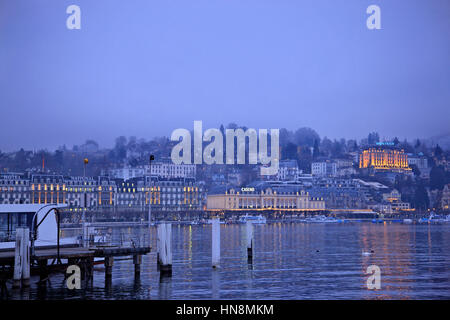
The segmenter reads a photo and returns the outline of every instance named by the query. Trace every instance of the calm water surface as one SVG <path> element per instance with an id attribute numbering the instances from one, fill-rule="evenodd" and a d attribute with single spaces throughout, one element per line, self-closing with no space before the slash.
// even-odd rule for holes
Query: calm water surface
<path id="1" fill-rule="evenodd" d="M 275 223 L 255 226 L 255 253 L 252 264 L 248 264 L 245 243 L 245 225 L 221 225 L 221 267 L 217 270 L 211 269 L 211 226 L 173 226 L 173 277 L 161 279 L 156 267 L 156 254 L 152 252 L 143 258 L 140 280 L 135 280 L 132 260 L 115 260 L 113 271 L 112 286 L 105 286 L 103 266 L 95 266 L 93 286 L 80 290 L 67 290 L 62 275 L 53 275 L 46 290 L 39 289 L 36 284 L 37 278 L 32 278 L 32 288 L 27 292 L 13 294 L 12 299 L 236 299 L 450 299 L 450 225 L 415 225 L 362 223 L 346 224 L 291 224 Z M 381 290 L 368 290 L 366 286 L 367 276 L 365 272 L 369 265 L 378 265 L 381 270 Z M 149 230 L 145 228 L 112 228 L 114 242 L 119 240 L 122 234 L 137 237 Z M 156 248 L 156 228 L 151 231 L 152 248 Z M 365 257 L 362 252 L 372 250 L 373 254 Z"/>

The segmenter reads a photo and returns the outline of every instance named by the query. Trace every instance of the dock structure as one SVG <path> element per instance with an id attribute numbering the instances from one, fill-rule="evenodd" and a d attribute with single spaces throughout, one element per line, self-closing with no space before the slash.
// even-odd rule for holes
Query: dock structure
<path id="1" fill-rule="evenodd" d="M 168 276 L 172 276 L 172 225 L 169 223 L 161 223 L 163 224 L 158 224 L 157 229 L 157 265 L 161 275 Z"/>
<path id="2" fill-rule="evenodd" d="M 52 272 L 61 272 L 66 273 L 69 266 L 78 266 L 72 270 L 78 270 L 82 280 L 93 280 L 93 273 L 94 259 L 102 257 L 105 268 L 105 275 L 106 283 L 111 280 L 114 257 L 127 256 L 133 257 L 133 262 L 135 266 L 135 276 L 139 277 L 141 270 L 142 256 L 150 252 L 152 247 L 144 245 L 142 240 L 137 242 L 131 240 L 129 245 L 121 243 L 120 247 L 99 242 L 95 245 L 94 225 L 87 223 L 82 223 L 82 239 L 81 244 L 76 238 L 60 239 L 61 231 L 61 210 L 68 206 L 64 204 L 50 204 L 22 204 L 0 205 L 0 212 L 7 236 L 0 250 L 0 289 L 4 293 L 6 279 L 13 278 L 13 289 L 29 286 L 31 274 L 38 274 L 40 279 L 39 284 L 46 284 Z"/>
<path id="3" fill-rule="evenodd" d="M 108 283 L 112 278 L 112 268 L 115 257 L 124 256 L 132 256 L 135 267 L 135 275 L 137 278 L 140 274 L 140 265 L 142 261 L 142 256 L 150 252 L 152 247 L 124 247 L 112 246 L 108 247 L 94 246 L 89 248 L 76 246 L 62 246 L 58 249 L 57 247 L 40 248 L 36 248 L 34 254 L 30 256 L 31 268 L 31 272 L 40 276 L 39 284 L 45 284 L 49 278 L 50 274 L 54 272 L 65 272 L 68 266 L 72 265 L 76 265 L 80 267 L 82 280 L 93 280 L 93 274 L 94 258 L 104 258 L 105 270 L 105 279 Z M 11 270 L 17 264 L 15 248 L 10 250 L 4 250 L 0 251 L 0 266 L 5 267 L 9 266 L 11 269 L 1 276 L 10 278 L 12 274 Z M 67 260 L 67 263 L 62 263 L 62 260 Z M 16 280 L 16 272 L 14 272 L 14 279 Z M 17 287 L 17 281 L 15 282 Z"/>
<path id="4" fill-rule="evenodd" d="M 218 218 L 214 218 L 213 220 L 212 218 L 212 246 L 211 244 L 212 252 L 212 267 L 214 268 L 218 268 L 220 264 L 220 221 Z"/>
<path id="5" fill-rule="evenodd" d="M 16 240 L 14 252 L 14 267 L 13 284 L 13 288 L 20 288 L 22 284 L 23 287 L 29 287 L 30 271 L 30 253 L 29 232 L 29 228 L 18 228 L 16 231 Z"/>
<path id="6" fill-rule="evenodd" d="M 251 221 L 247 221 L 246 224 L 246 236 L 247 252 L 248 262 L 252 261 L 253 257 L 254 243 L 254 237 L 253 224 Z"/>

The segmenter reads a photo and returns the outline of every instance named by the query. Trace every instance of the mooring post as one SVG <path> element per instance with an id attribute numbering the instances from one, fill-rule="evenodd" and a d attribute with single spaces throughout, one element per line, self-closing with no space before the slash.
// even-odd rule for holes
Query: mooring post
<path id="1" fill-rule="evenodd" d="M 220 273 L 218 272 L 212 272 L 212 299 L 214 300 L 218 300 L 220 297 Z"/>
<path id="2" fill-rule="evenodd" d="M 30 252 L 29 233 L 29 229 L 27 228 L 23 228 L 25 229 L 22 229 L 23 234 L 22 247 L 22 254 L 21 252 L 22 260 L 22 287 L 29 287 L 30 285 Z"/>
<path id="3" fill-rule="evenodd" d="M 142 256 L 140 255 L 134 255 L 133 257 L 133 261 L 135 269 L 135 277 L 139 277 L 140 275 L 141 270 Z"/>
<path id="4" fill-rule="evenodd" d="M 160 257 L 161 248 L 162 236 L 163 230 L 162 232 L 163 224 L 158 224 L 157 227 L 157 255 L 156 259 L 157 263 L 157 270 L 160 271 L 161 255 Z"/>
<path id="5" fill-rule="evenodd" d="M 48 279 L 48 273 L 47 266 L 48 262 L 47 259 L 41 259 L 38 261 L 39 269 L 40 281 L 38 282 L 42 285 L 46 285 L 46 283 Z"/>
<path id="6" fill-rule="evenodd" d="M 92 286 L 93 284 L 94 268 L 94 257 L 90 257 L 87 259 L 88 265 L 89 275 L 89 279 L 88 279 L 90 282 Z"/>
<path id="7" fill-rule="evenodd" d="M 220 261 L 220 221 L 217 217 L 212 220 L 212 267 L 215 268 L 219 267 Z"/>
<path id="8" fill-rule="evenodd" d="M 21 228 L 17 228 L 16 231 L 15 255 L 14 265 L 13 288 L 20 288 L 22 276 L 23 269 L 22 262 L 23 264 L 23 259 L 21 255 L 23 250 L 22 246 L 23 238 L 23 229 Z"/>
<path id="9" fill-rule="evenodd" d="M 88 226 L 88 238 L 89 246 L 94 245 L 95 241 L 95 228 L 90 226 L 89 224 Z"/>
<path id="10" fill-rule="evenodd" d="M 83 247 L 88 247 L 88 231 L 87 229 L 88 227 L 86 222 L 83 222 L 82 225 L 82 239 Z"/>
<path id="11" fill-rule="evenodd" d="M 160 271 L 162 275 L 172 276 L 172 257 L 171 238 L 172 224 L 168 223 L 164 223 L 166 224 L 162 224 L 161 231 L 160 254 L 160 261 L 161 259 L 160 267 Z"/>
<path id="12" fill-rule="evenodd" d="M 162 300 L 166 300 L 170 299 L 172 295 L 171 294 L 172 278 L 170 277 L 165 276 L 161 274 L 160 273 L 159 290 L 159 294 L 158 298 Z"/>
<path id="13" fill-rule="evenodd" d="M 248 260 L 252 260 L 253 256 L 254 239 L 253 238 L 253 224 L 251 221 L 247 221 L 246 226 L 246 236 L 247 250 Z"/>
<path id="14" fill-rule="evenodd" d="M 105 279 L 110 280 L 111 280 L 112 276 L 112 270 L 114 261 L 114 257 L 112 256 L 106 256 L 104 261 L 105 269 Z"/>
<path id="15" fill-rule="evenodd" d="M 144 247 L 145 245 L 145 236 L 144 234 L 140 232 L 139 234 L 138 247 Z"/>
<path id="16" fill-rule="evenodd" d="M 84 281 L 86 280 L 87 272 L 87 268 L 86 259 L 84 258 L 80 258 L 78 266 L 80 267 L 80 273 L 81 271 L 80 278 L 83 282 Z"/>

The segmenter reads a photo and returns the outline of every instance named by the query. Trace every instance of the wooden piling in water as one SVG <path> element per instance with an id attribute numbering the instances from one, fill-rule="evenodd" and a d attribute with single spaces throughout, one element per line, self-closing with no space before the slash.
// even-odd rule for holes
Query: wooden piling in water
<path id="1" fill-rule="evenodd" d="M 114 257 L 112 256 L 106 256 L 104 261 L 105 271 L 105 279 L 109 279 L 108 280 L 112 278 L 112 270 L 114 262 Z"/>
<path id="2" fill-rule="evenodd" d="M 21 228 L 17 228 L 16 231 L 15 255 L 14 260 L 14 265 L 13 284 L 13 288 L 20 288 L 22 276 L 23 268 L 22 264 L 23 262 L 22 253 L 23 247 L 22 249 L 23 235 L 23 229 Z"/>
<path id="3" fill-rule="evenodd" d="M 156 257 L 157 267 L 157 271 L 160 271 L 160 257 L 161 247 L 162 229 L 162 224 L 158 224 L 157 227 L 157 242 Z"/>
<path id="4" fill-rule="evenodd" d="M 82 246 L 84 247 L 88 247 L 88 224 L 84 222 L 82 224 Z"/>
<path id="5" fill-rule="evenodd" d="M 22 250 L 21 254 L 22 258 L 22 287 L 29 287 L 30 285 L 30 254 L 29 229 L 25 228 L 21 230 L 23 231 L 22 240 Z"/>
<path id="6" fill-rule="evenodd" d="M 39 269 L 39 273 L 40 279 L 39 283 L 42 285 L 46 285 L 46 283 L 48 280 L 49 275 L 48 268 L 48 260 L 46 259 L 41 259 L 38 261 Z"/>
<path id="7" fill-rule="evenodd" d="M 168 223 L 158 225 L 159 229 L 158 235 L 159 239 L 159 247 L 160 273 L 169 276 L 173 275 L 172 274 L 172 246 L 171 242 L 172 224 Z"/>
<path id="8" fill-rule="evenodd" d="M 94 257 L 90 257 L 85 260 L 87 260 L 88 272 L 88 280 L 90 281 L 91 285 L 93 285 L 94 267 Z"/>
<path id="9" fill-rule="evenodd" d="M 254 244 L 253 233 L 254 235 L 253 228 L 253 224 L 251 221 L 247 221 L 246 226 L 246 235 L 247 253 L 248 259 L 250 262 L 253 258 L 253 250 Z"/>
<path id="10" fill-rule="evenodd" d="M 219 267 L 220 261 L 220 219 L 216 218 L 212 220 L 212 267 L 215 268 Z"/>
<path id="11" fill-rule="evenodd" d="M 142 256 L 140 255 L 134 255 L 133 257 L 133 261 L 135 269 L 135 277 L 139 277 L 140 275 L 141 270 Z"/>

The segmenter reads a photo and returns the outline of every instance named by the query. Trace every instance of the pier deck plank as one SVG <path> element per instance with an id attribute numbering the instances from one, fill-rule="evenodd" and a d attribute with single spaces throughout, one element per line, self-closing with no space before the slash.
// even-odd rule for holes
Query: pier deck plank
<path id="1" fill-rule="evenodd" d="M 116 256 L 140 255 L 145 255 L 151 251 L 151 247 L 99 247 L 95 248 L 90 248 L 93 249 L 95 253 L 95 257 Z"/>
<path id="2" fill-rule="evenodd" d="M 66 247 L 60 248 L 59 255 L 61 259 L 80 258 L 97 257 L 116 256 L 145 255 L 151 251 L 151 247 L 116 247 L 92 247 L 88 248 L 80 247 Z M 31 257 L 36 260 L 52 259 L 57 258 L 57 248 L 46 248 L 44 249 L 36 249 L 35 254 Z M 7 251 L 0 251 L 0 264 L 10 263 L 14 260 L 15 250 L 9 250 Z"/>

